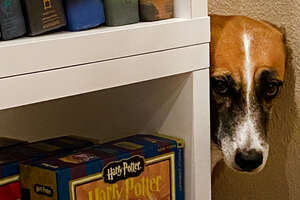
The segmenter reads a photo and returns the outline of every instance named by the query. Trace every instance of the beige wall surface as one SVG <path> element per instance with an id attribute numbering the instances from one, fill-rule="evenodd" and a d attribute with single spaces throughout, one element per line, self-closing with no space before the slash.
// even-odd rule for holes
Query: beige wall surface
<path id="1" fill-rule="evenodd" d="M 268 163 L 265 169 L 260 173 L 256 175 L 245 175 L 233 172 L 222 163 L 217 166 L 217 172 L 214 177 L 213 190 L 213 200 L 300 200 L 300 118 L 299 114 L 300 108 L 300 0 L 209 0 L 209 10 L 210 14 L 238 15 L 245 15 L 253 18 L 266 20 L 284 29 L 286 36 L 289 56 L 284 85 L 280 98 L 274 108 L 271 118 L 269 138 L 270 148 L 270 155 Z"/>

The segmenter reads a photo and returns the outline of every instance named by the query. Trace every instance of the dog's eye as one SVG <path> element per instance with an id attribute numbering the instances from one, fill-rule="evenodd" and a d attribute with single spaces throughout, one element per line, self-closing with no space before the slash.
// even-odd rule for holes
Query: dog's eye
<path id="1" fill-rule="evenodd" d="M 271 83 L 267 83 L 265 86 L 265 94 L 267 98 L 274 98 L 278 93 L 279 89 L 279 85 L 276 83 L 269 82 Z"/>
<path id="2" fill-rule="evenodd" d="M 228 91 L 228 85 L 226 81 L 222 80 L 215 80 L 213 83 L 213 88 L 215 92 L 221 95 L 225 95 Z"/>

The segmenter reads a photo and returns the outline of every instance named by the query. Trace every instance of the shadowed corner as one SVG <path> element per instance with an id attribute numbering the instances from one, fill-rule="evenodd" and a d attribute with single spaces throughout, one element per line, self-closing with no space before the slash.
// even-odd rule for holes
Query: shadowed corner
<path id="1" fill-rule="evenodd" d="M 277 103 L 279 103 L 278 108 L 274 112 L 275 119 L 272 121 L 274 124 L 273 130 L 276 130 L 276 136 L 280 136 L 279 141 L 273 140 L 277 142 L 279 148 L 274 149 L 278 152 L 273 152 L 278 155 L 281 147 L 283 150 L 283 157 L 280 161 L 282 166 L 282 171 L 286 174 L 284 175 L 288 191 L 286 191 L 288 200 L 289 193 L 295 194 L 295 191 L 291 192 L 291 183 L 293 183 L 293 180 L 299 180 L 300 174 L 295 176 L 295 172 L 289 164 L 290 162 L 294 162 L 296 154 L 294 151 L 300 146 L 295 144 L 297 139 L 300 140 L 299 129 L 299 115 L 297 106 L 296 87 L 296 77 L 297 75 L 295 70 L 296 64 L 293 59 L 296 57 L 289 43 L 293 43 L 285 38 L 287 46 L 286 50 L 287 54 L 287 60 L 285 78 L 285 82 L 283 86 L 283 90 L 281 94 L 281 101 Z M 286 31 L 284 30 L 284 34 L 286 35 Z M 295 164 L 293 164 L 295 168 Z M 280 122 L 282 123 L 275 123 Z"/>

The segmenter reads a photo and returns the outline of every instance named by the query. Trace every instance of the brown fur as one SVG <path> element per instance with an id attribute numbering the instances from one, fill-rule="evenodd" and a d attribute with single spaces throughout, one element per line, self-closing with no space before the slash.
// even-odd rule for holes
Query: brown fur
<path id="1" fill-rule="evenodd" d="M 243 34 L 250 35 L 251 39 L 251 64 L 253 67 L 252 84 L 259 84 L 259 79 L 262 72 L 266 70 L 274 72 L 275 76 L 274 78 L 278 80 L 283 81 L 285 69 L 286 55 L 283 34 L 273 25 L 267 22 L 259 21 L 243 16 L 221 16 L 213 15 L 211 18 L 211 42 L 210 46 L 211 60 L 211 64 L 210 73 L 211 77 L 215 77 L 229 75 L 234 79 L 237 89 L 241 89 L 241 91 L 246 91 L 247 79 L 245 72 L 245 56 L 243 40 Z M 221 152 L 216 144 L 212 143 L 212 169 L 222 157 Z M 227 102 L 230 97 L 211 96 L 216 104 L 223 104 Z M 270 111 L 273 101 L 262 103 L 266 112 Z M 214 121 L 212 121 L 212 127 L 214 127 Z"/>
<path id="2" fill-rule="evenodd" d="M 252 52 L 252 59 L 255 63 L 255 72 L 262 68 L 275 68 L 278 75 L 277 79 L 283 80 L 285 68 L 285 59 L 286 61 L 285 49 L 283 42 L 284 38 L 282 33 L 271 25 L 262 21 L 258 21 L 242 16 L 220 16 L 212 15 L 211 20 L 211 76 L 221 75 L 227 72 L 231 74 L 237 82 L 243 82 L 245 79 L 242 72 L 244 65 L 244 56 L 242 38 L 243 31 L 245 30 L 253 36 L 253 40 L 251 52 Z"/>

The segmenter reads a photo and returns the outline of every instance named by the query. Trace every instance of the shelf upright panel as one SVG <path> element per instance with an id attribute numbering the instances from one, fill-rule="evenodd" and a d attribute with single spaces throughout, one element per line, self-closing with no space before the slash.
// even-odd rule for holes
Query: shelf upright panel
<path id="1" fill-rule="evenodd" d="M 176 137 L 183 138 L 186 144 L 185 147 L 185 199 L 190 200 L 210 200 L 211 196 L 210 175 L 210 138 L 209 131 L 210 133 L 209 104 L 209 78 L 208 80 L 209 68 L 198 70 L 190 73 L 180 92 L 177 96 L 176 100 L 158 132 L 169 134 Z"/>
<path id="2" fill-rule="evenodd" d="M 182 18 L 187 18 L 192 19 L 190 18 L 207 17 L 208 15 L 208 1 L 206 0 L 174 0 L 175 2 L 174 6 L 175 12 L 175 17 Z"/>

